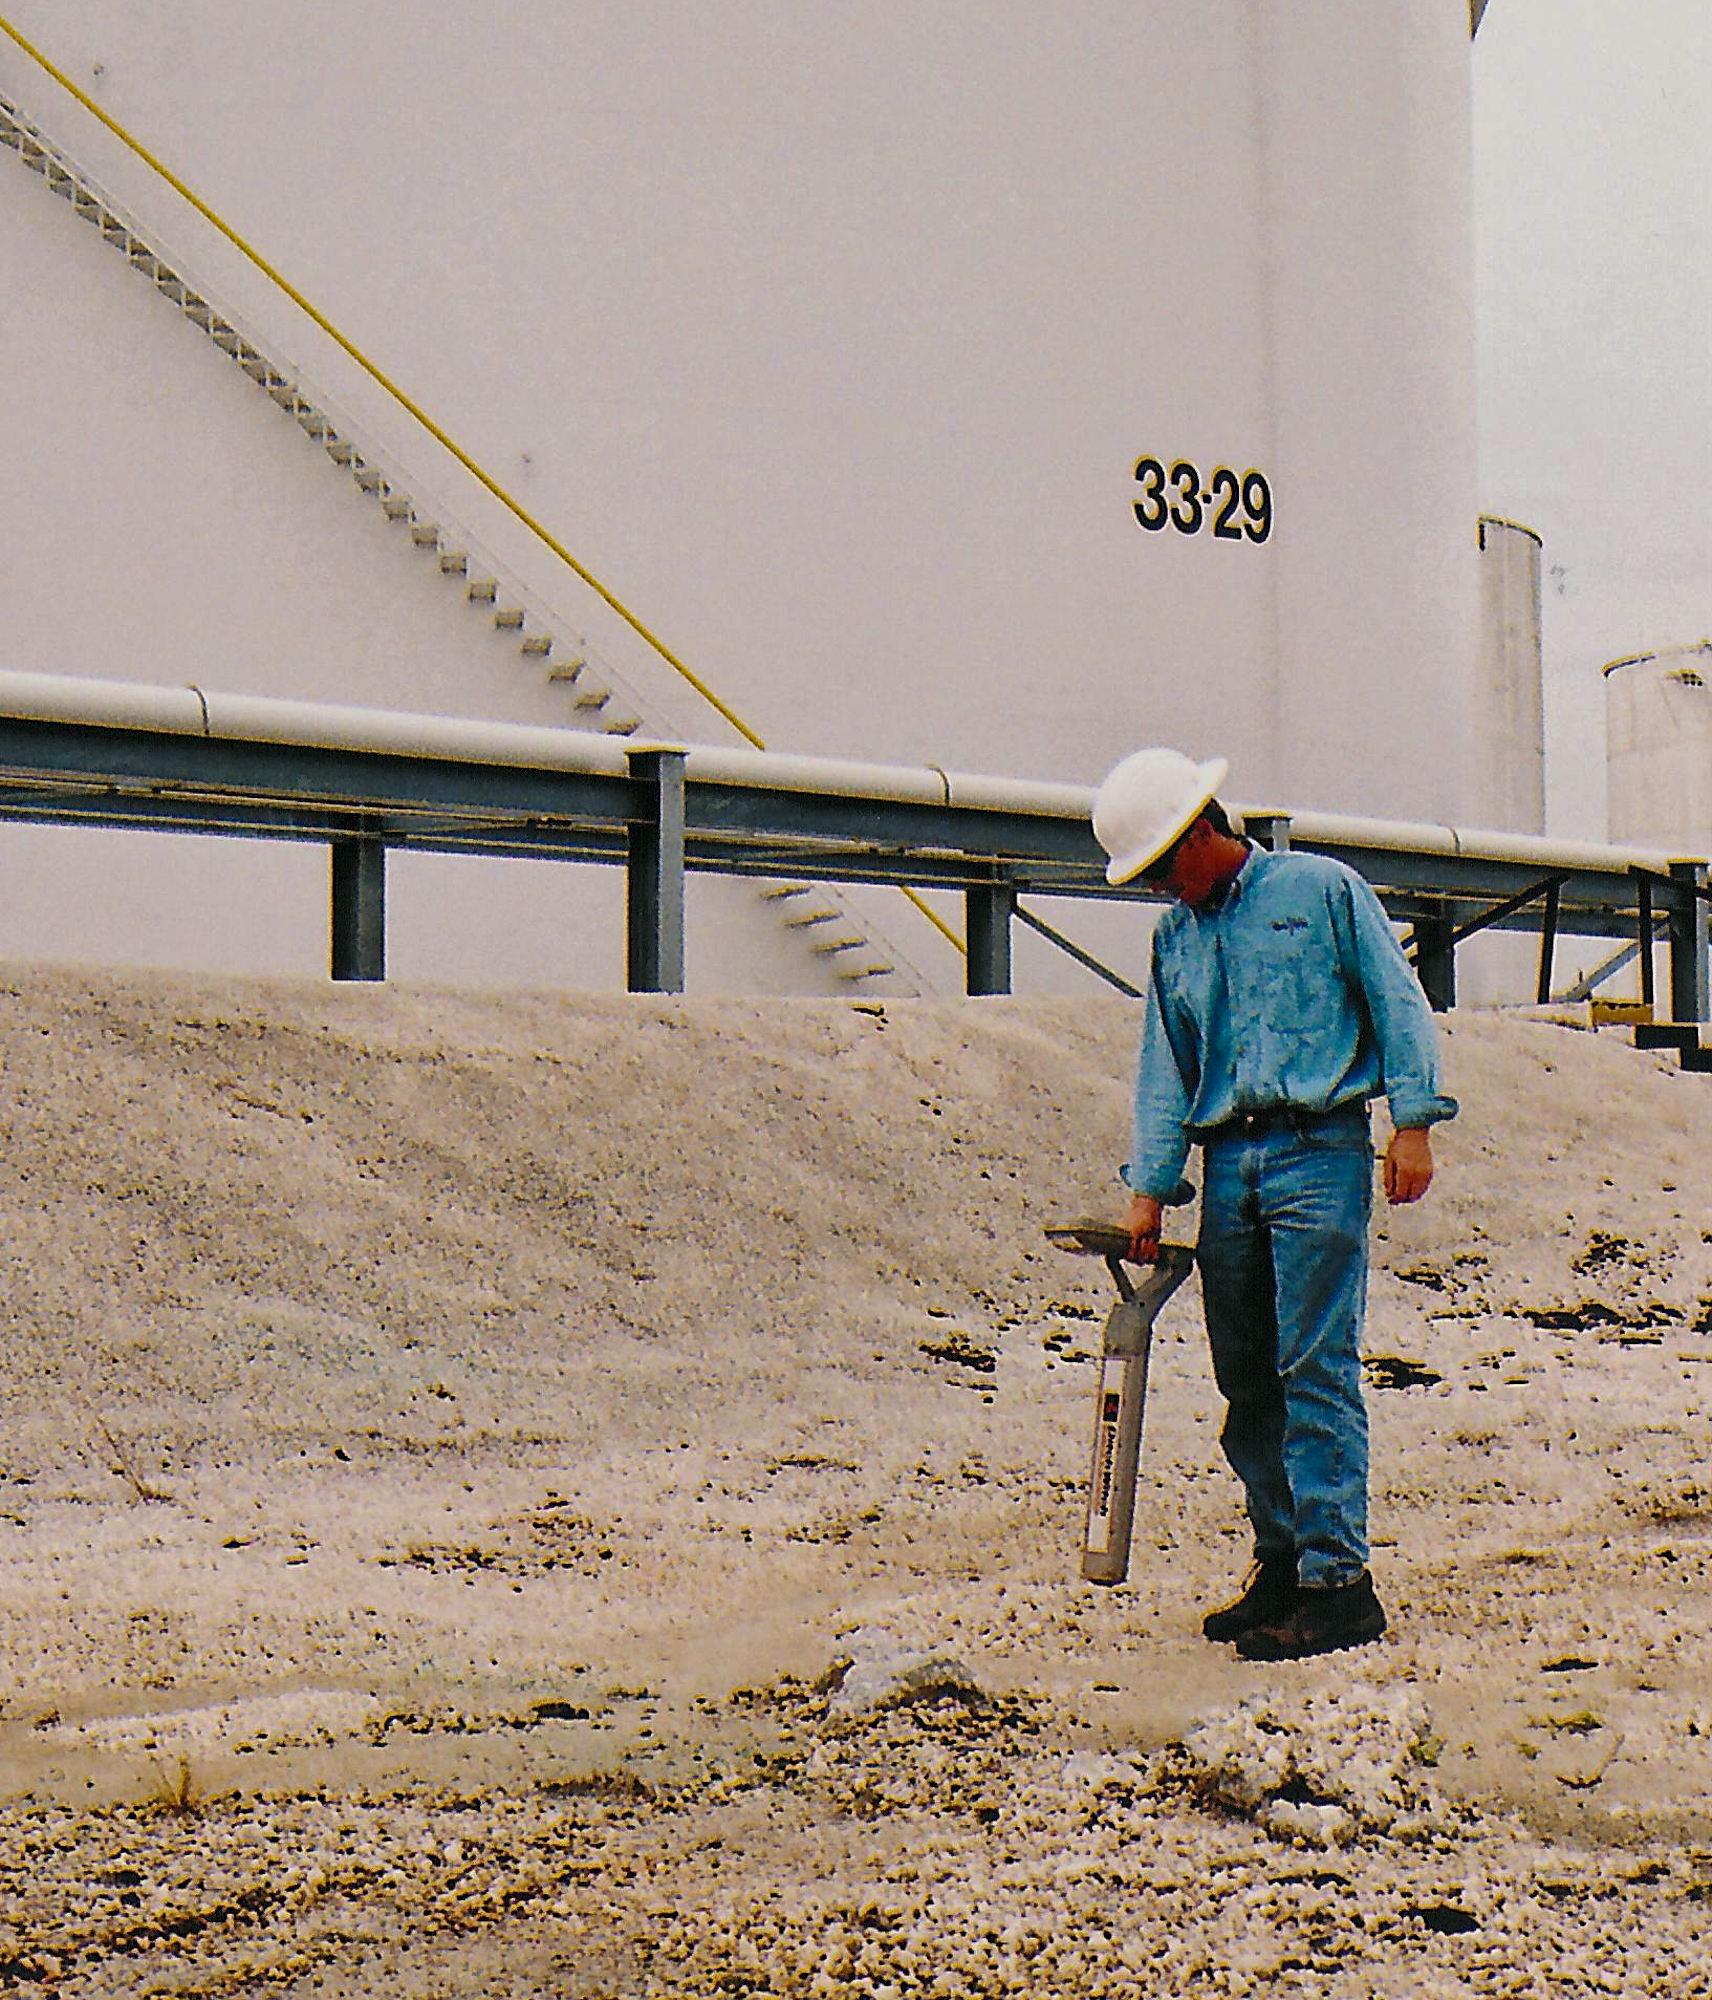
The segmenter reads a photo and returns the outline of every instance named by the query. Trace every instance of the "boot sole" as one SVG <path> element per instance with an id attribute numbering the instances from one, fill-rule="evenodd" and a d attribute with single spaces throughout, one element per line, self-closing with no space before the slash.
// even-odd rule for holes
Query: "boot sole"
<path id="1" fill-rule="evenodd" d="M 1263 1649 L 1246 1646 L 1242 1643 L 1267 1628 L 1253 1626 L 1236 1641 L 1239 1656 L 1249 1660 L 1272 1662 L 1307 1658 L 1375 1643 L 1387 1629 L 1383 1618 L 1375 1627 L 1348 1633 L 1315 1637 L 1293 1645 L 1281 1640 Z"/>
<path id="2" fill-rule="evenodd" d="M 1230 1643 L 1273 1622 L 1280 1614 L 1275 1611 L 1251 1618 L 1227 1619 L 1228 1614 L 1213 1613 L 1203 1620 L 1201 1629 L 1204 1637 L 1213 1643 Z"/>

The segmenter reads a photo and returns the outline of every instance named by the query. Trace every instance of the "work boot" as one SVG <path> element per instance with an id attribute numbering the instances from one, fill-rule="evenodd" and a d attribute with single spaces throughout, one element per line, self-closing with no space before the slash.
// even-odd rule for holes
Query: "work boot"
<path id="1" fill-rule="evenodd" d="M 1302 1586 L 1295 1594 L 1293 1606 L 1281 1617 L 1254 1625 L 1236 1638 L 1237 1652 L 1246 1659 L 1270 1661 L 1302 1658 L 1373 1642 L 1385 1631 L 1387 1622 L 1369 1572 L 1364 1569 L 1353 1581 L 1339 1586 Z"/>
<path id="2" fill-rule="evenodd" d="M 1242 1592 L 1233 1602 L 1208 1613 L 1202 1621 L 1203 1634 L 1211 1641 L 1237 1640 L 1243 1633 L 1286 1616 L 1294 1606 L 1298 1588 L 1296 1556 L 1292 1555 L 1256 1559 Z"/>

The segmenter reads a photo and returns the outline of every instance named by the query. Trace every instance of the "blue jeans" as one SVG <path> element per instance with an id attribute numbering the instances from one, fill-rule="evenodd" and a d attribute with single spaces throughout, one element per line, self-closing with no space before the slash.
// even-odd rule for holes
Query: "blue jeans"
<path id="1" fill-rule="evenodd" d="M 1214 1137 L 1205 1147 L 1199 1266 L 1215 1379 L 1229 1406 L 1221 1443 L 1244 1488 L 1258 1559 L 1296 1559 L 1301 1583 L 1314 1586 L 1348 1582 L 1367 1565 L 1368 1427 L 1359 1366 L 1375 1159 L 1364 1106 L 1358 1104 L 1303 1126 L 1283 1125 L 1255 1136 Z"/>

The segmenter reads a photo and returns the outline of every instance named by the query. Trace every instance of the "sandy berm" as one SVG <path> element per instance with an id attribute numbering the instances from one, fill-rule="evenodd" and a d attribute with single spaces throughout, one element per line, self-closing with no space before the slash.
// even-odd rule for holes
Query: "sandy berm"
<path id="1" fill-rule="evenodd" d="M 1119 1207 L 1134 1017 L 1122 1002 L 848 1003 L 509 996 L 13 971 L 0 987 L 4 1361 L 0 1412 L 0 1994 L 869 1995 L 948 2000 L 990 1995 L 1707 1993 L 1712 1872 L 1712 1081 L 1569 1022 L 1460 1016 L 1447 1027 L 1448 1075 L 1466 1110 L 1439 1138 L 1440 1180 L 1420 1210 L 1378 1215 L 1370 1340 L 1376 1564 L 1394 1630 L 1376 1647 L 1303 1665 L 1253 1668 L 1199 1639 L 1198 1616 L 1246 1564 L 1192 1286 L 1160 1316 L 1130 1584 L 1102 1592 L 1077 1577 L 1093 1361 L 1112 1288 L 1102 1266 L 1048 1248 L 1046 1222 Z"/>

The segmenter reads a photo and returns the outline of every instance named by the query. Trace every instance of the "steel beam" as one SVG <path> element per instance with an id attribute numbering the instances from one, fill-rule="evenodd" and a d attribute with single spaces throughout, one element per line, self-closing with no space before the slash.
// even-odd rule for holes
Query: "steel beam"
<path id="1" fill-rule="evenodd" d="M 1269 852 L 1280 853 L 1289 851 L 1291 843 L 1291 815 L 1285 812 L 1244 813 L 1242 817 L 1242 831 Z"/>
<path id="2" fill-rule="evenodd" d="M 1447 1012 L 1454 1008 L 1456 1000 L 1456 928 L 1447 912 L 1427 912 L 1415 920 L 1416 970 L 1432 1011 Z"/>
<path id="3" fill-rule="evenodd" d="M 634 783 L 635 798 L 629 823 L 627 921 L 627 981 L 630 992 L 683 992 L 685 983 L 685 751 L 669 749 L 649 749 L 632 752 L 627 759 Z"/>
<path id="4" fill-rule="evenodd" d="M 1141 999 L 1140 991 L 1101 961 L 1019 904 L 1016 909 L 1016 917 L 1023 923 L 1082 966 L 1131 999 Z"/>
<path id="5" fill-rule="evenodd" d="M 1544 878 L 1498 905 L 1456 925 L 1454 942 L 1459 943 L 1485 929 L 1501 924 L 1539 897 L 1546 896 L 1554 930 L 1558 921 L 1559 897 L 1564 878 L 1560 874 Z"/>
<path id="6" fill-rule="evenodd" d="M 1544 893 L 1545 899 L 1540 928 L 1540 949 L 1536 998 L 1541 1005 L 1550 1001 L 1553 976 L 1555 945 L 1558 932 L 1560 885 L 1554 878 L 1546 887 Z"/>
<path id="7" fill-rule="evenodd" d="M 1669 953 L 1672 1020 L 1702 1022 L 1709 1018 L 1709 967 L 1706 903 L 1698 892 L 1704 882 L 1704 871 L 1694 862 L 1671 863 L 1673 890 L 1669 921 Z"/>
<path id="8" fill-rule="evenodd" d="M 27 772 L 34 777 L 82 778 L 116 794 L 181 795 L 215 805 L 248 801 L 373 811 L 440 812 L 464 810 L 485 817 L 503 814 L 612 822 L 625 816 L 627 781 L 614 775 L 320 746 L 179 735 L 101 725 L 30 721 L 0 717 L 0 774 Z"/>
<path id="9" fill-rule="evenodd" d="M 331 878 L 330 973 L 334 981 L 385 981 L 385 847 L 378 838 L 336 839 L 330 844 Z"/>
<path id="10" fill-rule="evenodd" d="M 1008 881 L 998 880 L 969 886 L 965 892 L 966 920 L 966 992 L 971 996 L 1005 995 L 1012 991 L 1011 920 L 1016 911 L 1016 890 Z"/>

